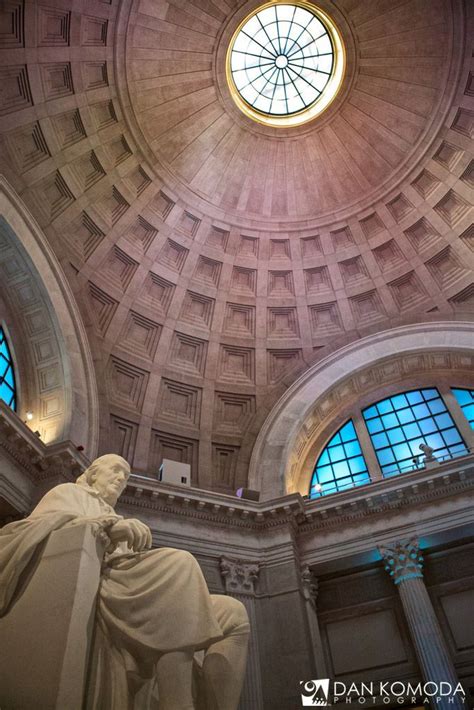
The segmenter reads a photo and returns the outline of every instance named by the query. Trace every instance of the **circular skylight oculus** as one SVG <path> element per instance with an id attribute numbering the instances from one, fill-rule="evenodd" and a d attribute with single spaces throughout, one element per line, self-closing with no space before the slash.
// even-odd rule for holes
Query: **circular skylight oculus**
<path id="1" fill-rule="evenodd" d="M 318 9 L 308 3 L 286 4 L 276 2 L 264 6 L 245 19 L 234 35 L 229 48 L 227 71 L 232 95 L 238 106 L 254 119 L 270 125 L 296 125 L 312 118 L 326 108 L 337 92 L 342 79 L 344 58 L 340 37 L 332 22 Z"/>

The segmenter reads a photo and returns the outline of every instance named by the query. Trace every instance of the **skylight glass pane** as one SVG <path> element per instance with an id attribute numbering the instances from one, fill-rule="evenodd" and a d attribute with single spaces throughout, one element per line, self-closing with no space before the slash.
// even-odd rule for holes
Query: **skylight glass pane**
<path id="1" fill-rule="evenodd" d="M 16 385 L 12 358 L 11 354 L 4 330 L 0 326 L 0 399 L 6 403 L 10 407 L 14 410 L 16 410 Z"/>
<path id="2" fill-rule="evenodd" d="M 474 429 L 474 390 L 468 389 L 452 388 L 452 391 L 456 399 L 468 421 L 472 429 Z"/>
<path id="3" fill-rule="evenodd" d="M 314 498 L 350 488 L 370 482 L 370 478 L 365 460 L 352 421 L 348 421 L 330 440 L 318 458 L 312 477 L 310 489 L 310 497 Z"/>
<path id="4" fill-rule="evenodd" d="M 258 12 L 245 22 L 235 38 L 230 57 L 230 67 L 235 86 L 243 99 L 255 109 L 268 115 L 292 115 L 309 107 L 317 100 L 329 82 L 334 69 L 334 51 L 327 28 L 309 9 L 289 4 L 276 4 Z M 268 100 L 262 102 L 262 93 Z"/>
<path id="5" fill-rule="evenodd" d="M 423 464 L 424 454 L 419 448 L 420 444 L 426 444 L 434 449 L 434 455 L 438 460 L 442 460 L 467 453 L 467 449 L 437 389 L 427 388 L 398 394 L 375 404 L 376 408 L 383 416 L 374 420 L 374 404 L 362 411 L 383 475 L 388 476 L 416 469 Z M 373 428 L 376 421 L 381 423 L 380 428 Z"/>

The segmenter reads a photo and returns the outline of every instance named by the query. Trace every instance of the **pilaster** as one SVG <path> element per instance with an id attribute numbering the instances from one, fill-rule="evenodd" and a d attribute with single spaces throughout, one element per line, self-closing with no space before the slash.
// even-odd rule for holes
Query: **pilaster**
<path id="1" fill-rule="evenodd" d="M 301 586 L 307 614 L 308 624 L 312 645 L 316 677 L 326 677 L 327 673 L 323 650 L 317 612 L 318 581 L 314 574 L 313 570 L 307 565 L 303 565 L 301 569 Z"/>
<path id="2" fill-rule="evenodd" d="M 251 630 L 248 652 L 247 668 L 239 706 L 240 710 L 263 710 L 263 700 L 258 642 L 257 623 L 255 603 L 255 594 L 259 573 L 259 564 L 255 562 L 247 562 L 242 560 L 223 556 L 220 560 L 220 568 L 224 583 L 226 593 L 242 602 L 248 613 Z"/>

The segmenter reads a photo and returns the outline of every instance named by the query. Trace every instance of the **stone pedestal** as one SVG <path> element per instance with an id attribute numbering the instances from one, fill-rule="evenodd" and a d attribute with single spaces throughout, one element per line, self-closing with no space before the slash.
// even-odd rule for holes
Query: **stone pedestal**
<path id="1" fill-rule="evenodd" d="M 35 563 L 34 569 L 28 571 L 28 580 L 23 580 L 23 588 L 7 615 L 0 619 L 0 706 L 14 710 L 26 708 L 40 708 L 46 710 L 82 710 L 89 654 L 93 636 L 96 598 L 99 585 L 103 546 L 94 536 L 89 526 L 78 526 L 56 531 L 50 535 L 40 557 Z"/>
<path id="2" fill-rule="evenodd" d="M 416 538 L 413 539 L 378 548 L 385 563 L 385 568 L 391 576 L 398 589 L 424 681 L 439 684 L 447 681 L 455 689 L 459 681 L 427 590 L 423 580 L 422 567 L 422 558 Z M 438 702 L 435 698 L 431 706 L 440 710 L 460 710 L 466 707 L 459 694 L 449 697 L 442 697 Z"/>

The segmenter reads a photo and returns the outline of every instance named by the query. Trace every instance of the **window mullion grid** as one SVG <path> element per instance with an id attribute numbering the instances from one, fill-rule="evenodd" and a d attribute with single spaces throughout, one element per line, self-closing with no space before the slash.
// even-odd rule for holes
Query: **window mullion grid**
<path id="1" fill-rule="evenodd" d="M 328 442 L 319 456 L 316 462 L 311 479 L 310 490 L 311 497 L 319 497 L 341 491 L 345 491 L 370 482 L 370 474 L 352 420 L 348 420 L 333 436 Z M 363 471 L 360 464 L 356 467 L 360 470 L 353 471 L 356 459 L 363 459 Z M 333 462 L 334 451 L 337 447 L 341 449 L 342 454 Z M 337 469 L 343 464 L 346 470 L 343 474 Z M 314 490 L 315 481 L 320 486 L 322 490 Z M 331 474 L 331 480 L 327 479 L 327 472 L 328 468 Z M 327 462 L 321 461 L 324 455 L 327 459 Z M 348 439 L 348 427 L 350 439 Z"/>
<path id="2" fill-rule="evenodd" d="M 379 417 L 381 421 L 383 428 L 381 433 L 385 434 L 389 443 L 388 445 L 375 450 L 378 457 L 379 452 L 390 450 L 395 462 L 391 464 L 381 464 L 382 475 L 384 475 L 384 469 L 389 469 L 393 467 L 399 468 L 397 473 L 389 473 L 389 475 L 396 475 L 407 471 L 410 464 L 406 463 L 410 458 L 414 468 L 418 467 L 413 461 L 414 456 L 412 454 L 410 443 L 403 428 L 403 425 L 397 412 L 393 407 L 393 410 L 383 415 L 379 413 Z M 407 445 L 410 451 L 409 457 L 401 460 L 398 460 L 395 454 L 394 447 L 403 443 Z M 403 436 L 403 440 L 394 444 L 390 441 L 389 432 L 395 431 L 396 429 L 400 430 Z M 391 414 L 395 416 L 397 422 L 397 426 L 385 427 L 383 420 L 383 416 L 386 416 L 387 414 Z M 407 409 L 414 410 L 410 403 Z M 419 424 L 419 420 L 413 419 Z"/>
<path id="3" fill-rule="evenodd" d="M 410 444 L 405 432 L 403 429 L 403 426 L 398 415 L 398 413 L 394 408 L 393 413 L 397 421 L 397 425 L 392 427 L 386 431 L 394 431 L 398 429 L 400 430 L 403 436 L 403 441 L 399 442 L 400 444 L 405 443 L 408 447 L 410 451 L 410 457 L 413 462 L 413 458 Z M 390 448 L 395 459 L 394 445 L 395 446 L 398 444 L 392 444 L 389 437 L 387 432 L 387 437 L 389 441 Z M 406 459 L 402 460 L 406 462 Z M 406 464 L 407 467 L 410 464 Z"/>
<path id="4" fill-rule="evenodd" d="M 451 388 L 448 384 L 442 383 L 438 387 L 448 410 L 466 444 L 471 451 L 474 451 L 474 431 L 471 427 Z M 457 389 L 471 389 L 458 387 Z"/>
<path id="5" fill-rule="evenodd" d="M 259 112 L 277 116 L 297 114 L 308 108 L 318 100 L 323 91 L 331 73 L 307 64 L 305 52 L 315 53 L 310 49 L 314 46 L 317 53 L 317 41 L 326 34 L 332 47 L 331 37 L 327 28 L 320 21 L 318 26 L 324 30 L 312 38 L 310 28 L 316 18 L 315 14 L 307 10 L 295 7 L 291 19 L 289 29 L 283 24 L 277 4 L 274 8 L 274 20 L 261 19 L 259 12 L 255 14 L 259 27 L 258 31 L 249 29 L 245 24 L 240 30 L 241 35 L 248 39 L 248 52 L 241 49 L 231 50 L 243 55 L 247 54 L 260 60 L 257 68 L 254 61 L 252 67 L 260 70 L 259 74 L 253 79 L 246 73 L 248 83 L 243 87 L 239 87 L 239 83 L 234 76 L 235 87 L 245 101 Z M 286 57 L 288 61 L 285 67 L 278 67 L 277 81 L 281 81 L 281 96 L 275 105 L 276 87 L 273 91 L 268 111 L 263 111 L 261 101 L 262 91 L 255 90 L 257 95 L 255 99 L 242 93 L 263 75 L 262 68 L 268 66 L 268 62 L 276 61 L 279 56 Z M 317 86 L 306 78 L 306 71 L 311 71 Z M 296 22 L 297 12 L 305 13 L 305 25 L 302 18 Z M 250 51 L 258 47 L 261 50 L 260 54 Z M 231 71 L 237 75 L 243 68 Z M 334 52 L 324 52 L 320 56 L 332 54 Z M 327 75 L 327 80 L 324 84 L 323 75 Z M 271 78 L 264 87 L 271 83 Z M 271 37 L 276 31 L 276 37 Z M 270 24 L 274 26 L 270 31 Z M 264 41 L 270 43 L 265 46 Z M 334 66 L 334 57 L 331 63 Z M 301 40 L 303 45 L 298 44 Z M 311 38 L 308 42 L 307 37 Z"/>
<path id="6" fill-rule="evenodd" d="M 451 415 L 445 401 L 436 388 L 427 388 L 401 393 L 375 403 L 366 409 L 375 408 L 377 415 L 371 415 L 365 420 L 371 441 L 380 464 L 383 475 L 388 477 L 417 468 L 423 454 L 417 450 L 412 450 L 413 442 L 418 440 L 428 444 L 436 437 L 442 445 L 433 446 L 435 456 L 453 456 L 460 455 L 465 447 L 461 431 L 456 426 L 456 421 L 452 416 L 447 424 L 440 424 L 436 418 L 444 414 Z M 406 398 L 407 405 L 396 409 L 393 401 L 396 397 L 402 395 Z M 416 425 L 420 433 L 409 437 L 403 427 Z M 380 419 L 381 430 L 370 432 L 369 423 Z M 393 416 L 398 423 L 396 426 L 387 426 L 382 417 Z M 399 429 L 401 437 L 400 441 L 391 442 L 389 434 Z M 409 453 L 401 458 L 396 447 L 407 445 Z M 383 435 L 388 441 L 388 445 L 383 444 L 377 445 L 374 438 Z M 403 422 L 399 413 L 408 409 L 412 417 Z M 416 410 L 421 404 L 428 410 L 428 414 L 418 416 Z M 447 433 L 454 430 L 454 434 L 461 437 L 461 441 L 457 442 L 447 437 Z M 414 402 L 410 400 L 409 395 L 417 392 L 422 401 Z M 442 407 L 441 411 L 432 410 L 430 403 L 439 402 Z M 384 455 L 388 450 L 395 461 L 383 461 Z M 429 431 L 423 426 L 423 422 L 428 422 L 433 421 L 433 429 Z M 433 390 L 437 394 L 432 397 L 427 397 L 427 390 Z M 382 411 L 382 406 L 389 403 L 392 410 Z"/>
<path id="7" fill-rule="evenodd" d="M 2 364 L 0 364 L 0 398 L 15 412 L 17 408 L 17 403 L 16 380 L 12 355 L 9 346 L 4 329 L 0 325 L 0 344 L 3 346 L 1 356 L 1 363 L 6 363 L 6 367 Z M 12 384 L 11 384 L 6 380 L 9 375 L 11 376 Z"/>
<path id="8" fill-rule="evenodd" d="M 318 497 L 342 490 L 347 490 L 347 483 L 362 485 L 354 479 L 359 473 L 353 474 L 351 463 L 361 455 L 371 481 L 380 480 L 417 469 L 424 453 L 414 447 L 421 441 L 429 445 L 433 444 L 434 454 L 442 455 L 445 450 L 451 458 L 467 453 L 466 444 L 471 447 L 472 431 L 459 403 L 449 387 L 441 386 L 401 392 L 368 406 L 362 411 L 353 412 L 352 417 L 334 434 L 318 457 L 312 473 L 310 492 L 311 497 Z M 346 442 L 342 433 L 348 424 L 352 424 L 355 437 Z M 331 451 L 339 446 L 344 455 L 336 461 L 332 462 Z M 337 474 L 337 464 L 346 463 L 349 473 Z M 390 451 L 394 461 L 383 462 L 383 451 Z M 381 442 L 379 447 L 373 439 L 379 435 L 385 437 L 387 444 Z M 332 480 L 321 481 L 327 474 L 323 469 L 330 469 Z M 390 426 L 382 419 L 389 416 L 397 423 Z M 350 453 L 354 450 L 350 445 L 355 443 L 359 446 L 360 453 Z M 315 479 L 322 486 L 322 490 L 314 492 Z M 398 446 L 408 447 L 406 452 L 395 452 Z M 400 431 L 397 437 L 392 436 L 393 443 L 387 434 Z M 328 462 L 321 461 L 325 453 Z M 422 405 L 426 412 L 417 410 Z M 374 422 L 371 433 L 370 422 Z M 416 427 L 411 432 L 408 427 Z M 423 421 L 428 424 L 423 428 Z M 371 408 L 374 412 L 368 413 Z"/>

